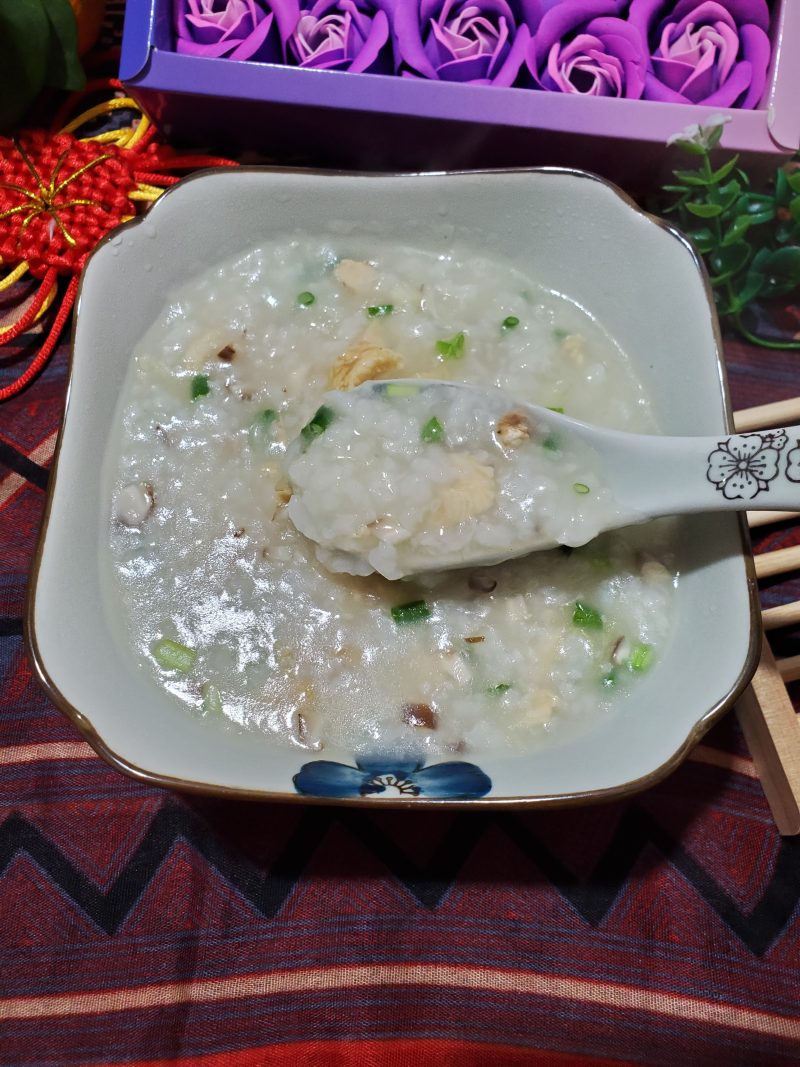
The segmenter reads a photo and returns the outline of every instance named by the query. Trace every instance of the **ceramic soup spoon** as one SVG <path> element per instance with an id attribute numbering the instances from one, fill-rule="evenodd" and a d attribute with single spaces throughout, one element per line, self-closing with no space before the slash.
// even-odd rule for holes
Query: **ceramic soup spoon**
<path id="1" fill-rule="evenodd" d="M 329 569 L 357 574 L 377 572 L 392 580 L 430 570 L 489 565 L 557 545 L 580 546 L 604 531 L 667 515 L 715 510 L 774 509 L 800 510 L 800 427 L 712 437 L 675 437 L 626 433 L 586 424 L 553 410 L 518 401 L 500 391 L 451 382 L 402 380 L 368 383 L 348 392 L 331 392 L 288 452 L 288 475 L 294 494 L 287 508 L 296 528 L 316 543 L 317 556 Z"/>

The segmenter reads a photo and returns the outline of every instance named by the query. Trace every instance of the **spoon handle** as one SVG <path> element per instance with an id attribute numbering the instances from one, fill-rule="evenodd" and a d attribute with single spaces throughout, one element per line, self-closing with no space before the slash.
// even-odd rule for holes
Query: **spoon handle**
<path id="1" fill-rule="evenodd" d="M 625 465 L 620 452 L 619 489 L 644 512 L 653 516 L 711 510 L 800 510 L 800 425 L 757 432 L 703 438 L 638 436 L 629 465 Z"/>

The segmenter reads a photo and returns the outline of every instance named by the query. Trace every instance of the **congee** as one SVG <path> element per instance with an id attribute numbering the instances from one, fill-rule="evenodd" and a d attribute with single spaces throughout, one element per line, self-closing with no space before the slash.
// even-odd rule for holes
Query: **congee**
<path id="1" fill-rule="evenodd" d="M 677 578 L 670 560 L 670 524 L 649 524 L 485 568 L 435 572 L 408 581 L 342 573 L 332 552 L 325 563 L 295 525 L 286 449 L 298 436 L 320 449 L 338 433 L 323 397 L 376 379 L 443 379 L 487 386 L 589 422 L 645 433 L 655 429 L 647 398 L 625 355 L 596 320 L 575 304 L 482 249 L 456 246 L 444 253 L 382 242 L 287 237 L 216 266 L 171 299 L 135 352 L 120 402 L 110 464 L 107 538 L 103 561 L 110 618 L 143 670 L 211 728 L 248 731 L 274 744 L 360 753 L 407 750 L 421 756 L 524 752 L 586 728 L 630 699 L 670 638 Z M 487 493 L 487 474 L 465 464 L 447 491 L 433 466 L 423 470 L 417 489 L 452 527 L 460 522 L 458 509 Z M 325 510 L 326 483 L 303 486 L 303 496 L 318 493 L 327 522 L 363 517 L 362 485 L 357 467 L 333 509 Z M 426 418 L 427 456 L 455 426 L 454 413 Z M 585 481 L 576 474 L 569 488 L 580 496 Z M 390 530 L 375 546 L 391 544 Z"/>
<path id="2" fill-rule="evenodd" d="M 459 383 L 402 380 L 362 385 L 350 391 L 325 394 L 319 411 L 287 452 L 287 470 L 292 494 L 287 513 L 300 531 L 318 544 L 317 557 L 331 570 L 363 575 L 377 572 L 392 580 L 432 569 L 449 569 L 478 561 L 493 565 L 535 548 L 584 545 L 602 531 L 633 522 L 630 510 L 623 512 L 607 486 L 601 457 L 549 411 L 524 406 L 497 389 L 479 389 Z"/>

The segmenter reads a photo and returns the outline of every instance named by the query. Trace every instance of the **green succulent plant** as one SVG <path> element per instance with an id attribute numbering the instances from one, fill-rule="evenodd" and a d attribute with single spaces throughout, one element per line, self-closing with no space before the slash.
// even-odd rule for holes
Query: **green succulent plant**
<path id="1" fill-rule="evenodd" d="M 0 0 L 0 131 L 7 131 L 20 121 L 44 87 L 71 90 L 81 89 L 85 83 L 85 75 L 78 59 L 76 19 L 69 0 Z"/>
<path id="2" fill-rule="evenodd" d="M 772 181 L 763 188 L 754 188 L 746 172 L 738 166 L 739 156 L 735 155 L 716 169 L 711 164 L 710 153 L 719 144 L 723 131 L 722 124 L 695 128 L 671 142 L 695 158 L 695 169 L 674 169 L 675 183 L 662 187 L 671 202 L 660 213 L 674 215 L 679 226 L 693 242 L 706 262 L 719 315 L 747 339 L 763 347 L 781 349 L 800 349 L 800 340 L 777 341 L 756 336 L 747 327 L 742 317 L 747 308 L 755 303 L 786 295 L 800 288 L 800 164 L 793 161 L 778 168 Z"/>

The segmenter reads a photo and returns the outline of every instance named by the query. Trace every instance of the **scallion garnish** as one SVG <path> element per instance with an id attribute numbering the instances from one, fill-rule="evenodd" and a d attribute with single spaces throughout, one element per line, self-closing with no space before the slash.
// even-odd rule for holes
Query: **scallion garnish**
<path id="1" fill-rule="evenodd" d="M 557 451 L 559 448 L 558 438 L 554 435 L 550 433 L 542 442 L 542 447 L 547 450 L 553 451 Z"/>
<path id="2" fill-rule="evenodd" d="M 384 396 L 395 398 L 404 398 L 416 395 L 420 392 L 420 387 L 411 383 L 395 382 L 391 382 L 384 385 Z"/>
<path id="3" fill-rule="evenodd" d="M 434 416 L 422 427 L 420 436 L 422 441 L 426 443 L 433 443 L 441 441 L 444 436 L 444 428 L 441 422 Z"/>
<path id="4" fill-rule="evenodd" d="M 579 600 L 575 602 L 572 618 L 572 621 L 575 626 L 586 629 L 603 629 L 603 621 L 602 616 L 598 610 L 585 602 Z"/>
<path id="5" fill-rule="evenodd" d="M 553 328 L 553 335 L 556 340 L 561 341 L 565 339 L 569 335 L 569 331 L 559 327 Z"/>
<path id="6" fill-rule="evenodd" d="M 518 317 L 512 315 L 506 317 L 501 324 L 501 328 L 504 330 L 508 330 L 516 328 L 519 325 L 520 321 Z"/>
<path id="7" fill-rule="evenodd" d="M 202 710 L 204 714 L 216 716 L 223 714 L 223 705 L 221 695 L 217 687 L 209 683 L 205 683 L 202 688 L 203 699 L 202 700 Z"/>
<path id="8" fill-rule="evenodd" d="M 601 677 L 600 683 L 603 688 L 610 689 L 615 687 L 618 683 L 618 670 L 615 666 L 607 673 Z"/>
<path id="9" fill-rule="evenodd" d="M 410 623 L 423 620 L 427 618 L 432 614 L 431 609 L 425 600 L 418 600 L 395 606 L 391 608 L 391 615 L 396 624 L 401 624 Z"/>
<path id="10" fill-rule="evenodd" d="M 573 483 L 573 489 L 577 494 L 581 495 L 585 495 L 591 492 L 589 486 L 583 483 L 575 482 L 577 483 Z"/>
<path id="11" fill-rule="evenodd" d="M 548 410 L 552 411 L 552 412 L 560 414 L 564 414 L 565 409 L 561 406 L 548 406 Z"/>
<path id="12" fill-rule="evenodd" d="M 512 687 L 511 683 L 501 683 L 494 686 L 490 686 L 487 690 L 488 693 L 493 694 L 503 694 L 509 691 Z"/>
<path id="13" fill-rule="evenodd" d="M 315 295 L 309 291 L 302 291 L 297 297 L 297 305 L 304 307 L 309 307 L 315 303 Z"/>
<path id="14" fill-rule="evenodd" d="M 368 317 L 380 317 L 388 315 L 392 313 L 394 309 L 394 305 L 390 304 L 381 304 L 383 305 L 368 306 L 366 310 Z"/>
<path id="15" fill-rule="evenodd" d="M 263 428 L 269 428 L 276 419 L 277 417 L 277 412 L 272 409 L 264 409 L 257 415 L 257 424 Z"/>
<path id="16" fill-rule="evenodd" d="M 452 338 L 448 340 L 437 340 L 436 346 L 437 353 L 445 360 L 463 358 L 465 349 L 465 333 L 459 332 Z"/>
<path id="17" fill-rule="evenodd" d="M 197 651 L 171 639 L 163 638 L 153 642 L 151 646 L 151 653 L 160 667 L 166 670 L 177 670 L 183 673 L 188 673 L 192 668 L 197 658 Z"/>
<path id="18" fill-rule="evenodd" d="M 644 672 L 648 670 L 652 664 L 654 656 L 654 651 L 651 645 L 647 644 L 637 644 L 634 648 L 628 662 L 630 669 L 637 672 Z"/>
<path id="19" fill-rule="evenodd" d="M 209 380 L 207 375 L 199 374 L 193 377 L 191 383 L 191 396 L 193 402 L 201 397 L 210 394 L 210 389 Z"/>
<path id="20" fill-rule="evenodd" d="M 301 437 L 307 444 L 321 435 L 328 428 L 335 418 L 335 414 L 331 408 L 323 405 L 317 411 L 310 422 L 306 424 L 301 431 Z"/>

